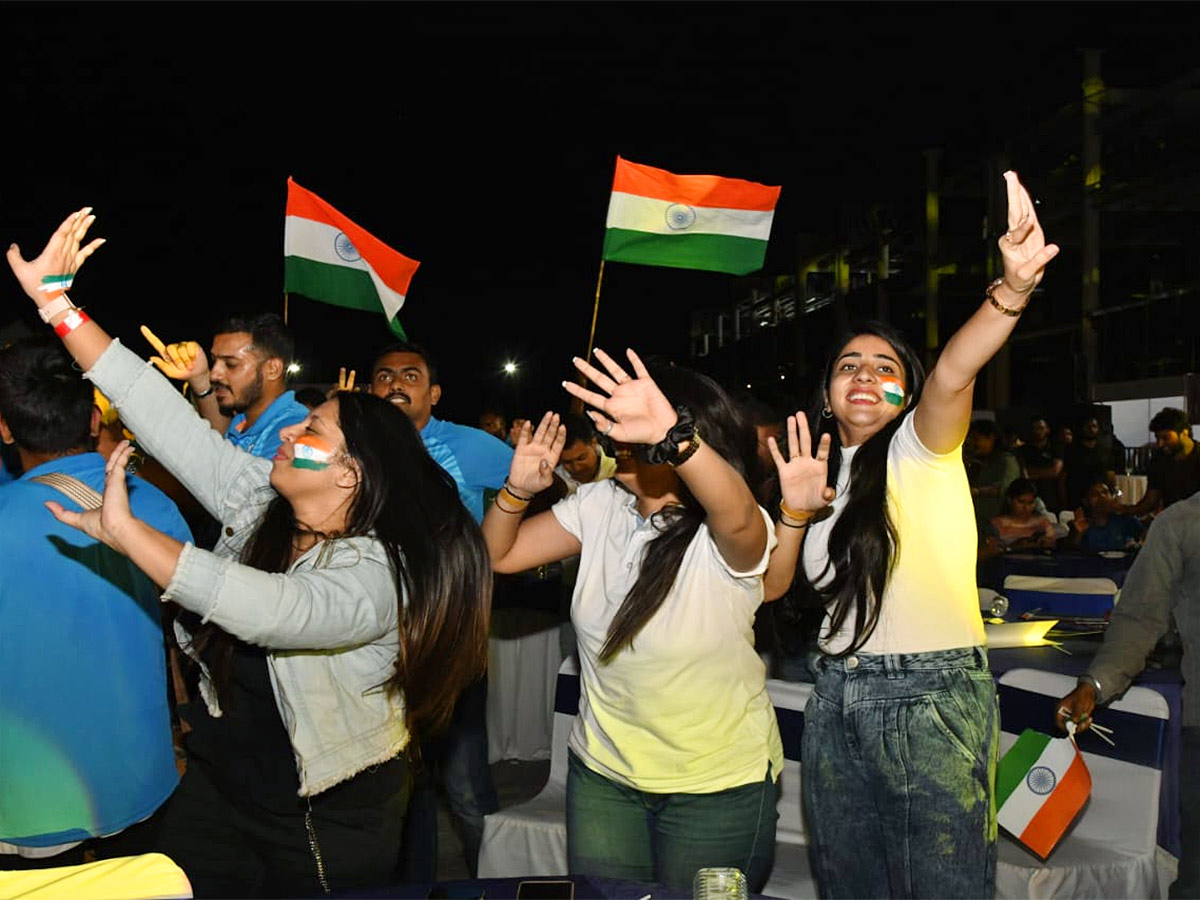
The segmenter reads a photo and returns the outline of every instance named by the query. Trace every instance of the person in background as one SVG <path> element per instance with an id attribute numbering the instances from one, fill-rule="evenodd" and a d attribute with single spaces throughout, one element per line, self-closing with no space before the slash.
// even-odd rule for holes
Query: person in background
<path id="1" fill-rule="evenodd" d="M 572 493 L 582 485 L 612 477 L 617 471 L 617 459 L 606 454 L 601 446 L 592 423 L 580 414 L 568 413 L 562 420 L 566 430 L 566 438 L 556 473 L 565 482 L 568 492 Z"/>
<path id="2" fill-rule="evenodd" d="M 1097 480 L 1103 480 L 1116 496 L 1116 473 L 1123 463 L 1118 464 L 1112 451 L 1111 443 L 1103 436 L 1099 420 L 1095 415 L 1088 415 L 1080 423 L 1077 437 L 1064 453 L 1064 465 L 1059 477 L 1061 509 L 1074 509 L 1079 506 L 1088 487 Z"/>
<path id="3" fill-rule="evenodd" d="M 80 864 L 87 850 L 102 857 L 146 852 L 155 821 L 147 821 L 175 790 L 178 779 L 172 740 L 158 587 L 128 559 L 55 518 L 47 507 L 49 501 L 74 510 L 98 498 L 106 479 L 106 458 L 94 449 L 102 424 L 92 390 L 54 335 L 26 338 L 0 350 L 0 436 L 19 453 L 24 475 L 0 490 L 0 745 L 0 870 Z M 180 543 L 192 537 L 176 506 L 152 484 L 129 477 L 128 502 L 137 517 Z"/>
<path id="4" fill-rule="evenodd" d="M 142 333 L 158 353 L 150 360 L 171 379 L 187 382 L 198 410 L 205 419 L 234 445 L 264 459 L 271 460 L 281 444 L 280 430 L 304 420 L 310 411 L 287 388 L 288 366 L 294 355 L 294 340 L 277 314 L 266 314 L 232 316 L 218 326 L 211 345 L 211 363 L 197 342 L 193 341 L 164 345 L 145 326 Z"/>
<path id="5" fill-rule="evenodd" d="M 503 441 L 507 439 L 508 431 L 508 424 L 505 415 L 496 408 L 485 408 L 479 415 L 479 429 Z"/>
<path id="6" fill-rule="evenodd" d="M 1184 410 L 1168 407 L 1159 411 L 1150 421 L 1149 427 L 1155 436 L 1157 451 L 1147 467 L 1147 489 L 1145 494 L 1136 504 L 1122 504 L 1112 498 L 1101 500 L 1111 514 L 1138 517 L 1150 514 L 1188 497 L 1200 490 L 1200 451 L 1191 436 L 1191 428 Z"/>
<path id="7" fill-rule="evenodd" d="M 1021 445 L 1016 452 L 1025 476 L 1034 482 L 1038 496 L 1045 504 L 1047 509 L 1056 514 L 1059 510 L 1059 494 L 1057 479 L 1063 468 L 1063 463 L 1060 450 L 1056 448 L 1051 440 L 1051 429 L 1046 419 L 1041 416 L 1035 416 L 1030 420 L 1029 431 L 1029 440 Z"/>
<path id="8" fill-rule="evenodd" d="M 1124 551 L 1136 546 L 1145 531 L 1139 520 L 1131 516 L 1111 512 L 1113 504 L 1109 487 L 1103 480 L 1097 480 L 1089 488 L 1080 507 L 1077 508 L 1070 524 L 1069 546 L 1086 552 Z"/>
<path id="9" fill-rule="evenodd" d="M 806 474 L 806 500 L 782 512 L 803 534 L 775 551 L 791 552 L 802 542 L 801 573 L 817 607 L 825 612 L 812 662 L 817 681 L 805 712 L 802 791 L 819 891 L 823 897 L 990 897 L 994 890 L 997 824 L 993 792 L 999 733 L 997 691 L 989 667 L 975 578 L 976 528 L 961 447 L 969 427 L 976 376 L 1008 339 L 1058 248 L 1045 242 L 1033 201 L 1013 172 L 1006 172 L 1009 229 L 998 242 L 1004 273 L 987 288 L 982 304 L 947 342 L 927 380 L 918 353 L 895 330 L 882 323 L 864 323 L 836 342 L 826 367 L 823 388 L 807 421 L 817 424 L 815 461 Z"/>
<path id="10" fill-rule="evenodd" d="M 1177 878 L 1168 891 L 1171 898 L 1200 898 L 1200 781 L 1195 774 L 1200 771 L 1200 620 L 1200 494 L 1195 494 L 1166 508 L 1151 524 L 1142 548 L 1124 580 L 1120 602 L 1113 609 L 1102 646 L 1074 691 L 1058 702 L 1055 722 L 1062 731 L 1068 718 L 1082 730 L 1090 727 L 1095 707 L 1121 695 L 1143 668 L 1157 641 L 1169 631 L 1173 617 L 1182 640 L 1183 708 L 1179 806 L 1181 847 Z"/>
<path id="11" fill-rule="evenodd" d="M 769 871 L 775 843 L 775 806 L 783 750 L 761 660 L 753 648 L 752 620 L 763 598 L 763 576 L 774 540 L 769 517 L 757 503 L 745 478 L 755 465 L 755 432 L 728 395 L 711 379 L 679 367 L 644 362 L 629 349 L 630 371 L 597 349 L 601 370 L 576 357 L 575 365 L 598 390 L 564 381 L 565 390 L 594 408 L 591 419 L 616 442 L 618 468 L 614 477 L 586 484 L 544 513 L 523 517 L 534 497 L 549 488 L 566 436 L 557 414 L 545 413 L 537 428 L 523 430 L 506 484 L 489 509 L 482 525 L 495 570 L 508 573 L 581 554 L 571 616 L 577 634 L 581 674 L 580 710 L 570 736 L 566 806 L 568 867 L 574 873 L 689 887 L 700 866 L 734 866 L 745 872 L 751 891 L 760 891 Z"/>
<path id="12" fill-rule="evenodd" d="M 1009 485 L 1020 476 L 1020 465 L 1015 455 L 1001 446 L 999 429 L 993 420 L 978 419 L 970 423 L 967 439 L 968 458 L 967 463 L 968 479 L 978 522 L 989 521 L 1003 512 L 1005 495 Z"/>
<path id="13" fill-rule="evenodd" d="M 1005 551 L 1036 550 L 1054 550 L 1057 539 L 1054 524 L 1049 518 L 1036 512 L 1037 493 L 1033 482 L 1026 478 L 1019 478 L 1012 481 L 1005 492 L 1006 512 L 992 518 L 991 522 L 995 535 Z"/>

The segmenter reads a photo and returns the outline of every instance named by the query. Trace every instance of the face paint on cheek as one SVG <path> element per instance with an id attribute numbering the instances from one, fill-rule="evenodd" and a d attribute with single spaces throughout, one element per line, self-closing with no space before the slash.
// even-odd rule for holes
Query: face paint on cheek
<path id="1" fill-rule="evenodd" d="M 883 392 L 884 399 L 890 404 L 896 406 L 902 406 L 904 402 L 904 388 L 900 379 L 894 376 L 881 376 L 880 380 Z"/>
<path id="2" fill-rule="evenodd" d="M 310 435 L 305 435 L 296 439 L 294 446 L 294 453 L 292 461 L 292 467 L 319 471 L 328 468 L 332 461 L 336 451 L 327 443 L 318 437 Z"/>

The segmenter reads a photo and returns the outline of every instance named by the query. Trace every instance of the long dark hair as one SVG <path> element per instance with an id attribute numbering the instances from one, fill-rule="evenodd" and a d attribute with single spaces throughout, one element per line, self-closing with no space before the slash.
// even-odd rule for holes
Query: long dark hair
<path id="1" fill-rule="evenodd" d="M 852 325 L 836 342 L 825 366 L 822 389 L 816 392 L 808 418 L 810 425 L 817 423 L 812 438 L 814 447 L 824 432 L 831 435 L 827 484 L 835 486 L 842 461 L 842 447 L 836 419 L 825 416 L 826 399 L 837 361 L 847 344 L 860 335 L 872 335 L 889 342 L 902 363 L 907 405 L 900 414 L 856 449 L 851 465 L 849 498 L 828 538 L 829 567 L 833 567 L 833 579 L 821 588 L 813 586 L 827 575 L 828 567 L 809 583 L 812 599 L 830 612 L 830 635 L 841 629 L 852 609 L 856 616 L 852 642 L 839 656 L 847 656 L 865 644 L 878 623 L 881 600 L 899 552 L 899 537 L 887 507 L 887 456 L 891 440 L 906 416 L 916 407 L 924 387 L 926 373 L 918 355 L 897 329 L 883 322 L 871 320 Z"/>
<path id="2" fill-rule="evenodd" d="M 385 687 L 403 693 L 409 732 L 424 738 L 441 730 L 449 721 L 460 691 L 482 675 L 486 665 L 492 579 L 486 549 L 479 527 L 462 504 L 453 478 L 428 455 L 411 420 L 389 402 L 362 392 L 339 393 L 339 421 L 348 454 L 359 464 L 360 482 L 349 509 L 346 527 L 339 535 L 321 536 L 329 540 L 370 535 L 382 542 L 395 577 L 399 599 L 400 649 L 395 670 Z M 291 566 L 294 538 L 302 530 L 287 499 L 276 495 L 243 550 L 240 562 L 266 572 L 284 572 Z M 196 649 L 211 645 L 221 671 L 213 670 L 218 686 L 226 678 L 233 640 L 209 623 L 196 633 Z"/>
<path id="3" fill-rule="evenodd" d="M 674 583 L 685 553 L 705 516 L 704 509 L 680 479 L 677 491 L 679 503 L 668 505 L 654 515 L 652 520 L 659 535 L 647 544 L 637 579 L 611 622 L 600 655 L 600 662 L 608 662 L 625 647 L 632 647 L 634 638 L 659 609 Z M 646 362 L 651 376 L 672 404 L 686 406 L 692 413 L 702 440 L 725 459 L 751 485 L 757 480 L 756 434 L 752 425 L 717 382 L 702 374 L 655 360 Z"/>

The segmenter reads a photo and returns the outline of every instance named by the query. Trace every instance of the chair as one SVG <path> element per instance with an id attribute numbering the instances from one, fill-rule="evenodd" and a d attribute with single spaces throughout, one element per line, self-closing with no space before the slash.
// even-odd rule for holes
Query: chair
<path id="1" fill-rule="evenodd" d="M 1064 617 L 1075 616 L 1104 617 L 1113 607 L 1119 592 L 1116 582 L 1106 577 L 1069 577 L 1011 574 L 1004 578 L 1003 592 L 1009 601 L 1009 617 L 1037 610 L 1043 615 Z"/>
<path id="2" fill-rule="evenodd" d="M 478 871 L 480 878 L 535 876 L 562 876 L 568 873 L 566 842 L 566 813 L 567 741 L 578 707 L 580 687 L 577 662 L 573 657 L 565 660 L 559 670 L 555 700 L 550 776 L 543 790 L 531 800 L 485 817 Z M 774 868 L 764 888 L 765 895 L 783 898 L 814 898 L 818 896 L 808 860 L 808 838 L 800 801 L 800 744 L 803 727 L 803 711 L 813 685 L 771 679 L 766 684 L 775 707 L 786 760 L 780 780 Z"/>
<path id="3" fill-rule="evenodd" d="M 1092 777 L 1092 794 L 1082 813 L 1048 859 L 1043 863 L 1003 832 L 999 841 L 995 897 L 1000 898 L 1145 898 L 1166 896 L 1157 868 L 1157 826 L 1161 773 L 1167 737 L 1168 704 L 1160 694 L 1147 688 L 1131 687 L 1123 697 L 1097 712 L 1098 721 L 1113 728 L 1114 748 L 1086 732 L 1078 738 L 1081 752 Z M 1001 676 L 999 688 L 1001 719 L 1000 753 L 1004 753 L 1026 727 L 1055 735 L 1054 718 L 1058 700 L 1076 687 L 1075 677 L 1033 669 L 1012 669 Z"/>

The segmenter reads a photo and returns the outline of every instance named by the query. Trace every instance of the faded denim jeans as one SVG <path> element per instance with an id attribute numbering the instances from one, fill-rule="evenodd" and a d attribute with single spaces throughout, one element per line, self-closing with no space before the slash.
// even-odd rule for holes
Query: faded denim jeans
<path id="1" fill-rule="evenodd" d="M 764 780 L 713 793 L 646 793 L 615 782 L 591 770 L 572 752 L 568 758 L 567 805 L 568 869 L 573 874 L 662 884 L 689 891 L 696 870 L 703 867 L 737 867 L 746 875 L 751 892 L 760 892 L 774 860 L 778 785 L 769 763 Z"/>
<path id="2" fill-rule="evenodd" d="M 993 793 L 998 746 L 999 716 L 997 693 L 983 647 L 914 654 L 887 655 L 857 654 L 841 659 L 820 655 L 814 659 L 815 690 L 807 706 L 802 743 L 802 797 L 811 839 L 810 853 L 822 898 L 938 897 L 991 898 L 994 891 L 997 827 Z"/>

